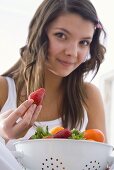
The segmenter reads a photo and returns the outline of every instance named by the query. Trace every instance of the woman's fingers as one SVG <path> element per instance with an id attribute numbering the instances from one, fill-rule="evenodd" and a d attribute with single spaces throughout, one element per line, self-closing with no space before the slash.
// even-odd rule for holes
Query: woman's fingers
<path id="1" fill-rule="evenodd" d="M 29 125 L 31 121 L 32 116 L 36 109 L 36 105 L 34 104 L 32 104 L 28 109 L 23 117 L 23 119 L 22 117 L 18 123 L 15 122 L 13 126 L 10 122 L 7 121 L 11 120 L 9 119 L 8 118 L 6 123 L 6 120 L 4 120 L 3 127 L 3 131 L 4 131 L 6 135 L 5 134 L 5 139 L 9 139 L 8 140 L 10 139 L 17 138 L 19 134 L 20 134 L 29 127 Z M 14 122 L 14 119 L 13 120 Z"/>
<path id="2" fill-rule="evenodd" d="M 37 119 L 42 108 L 42 105 L 41 105 L 37 106 L 37 107 L 32 117 L 31 122 L 31 127 Z"/>
<path id="3" fill-rule="evenodd" d="M 5 121 L 7 125 L 8 124 L 10 123 L 10 126 L 14 125 L 17 120 L 22 116 L 25 114 L 25 113 L 33 103 L 34 102 L 31 98 L 30 100 L 27 100 L 21 104 L 18 108 L 9 115 Z"/>
<path id="4" fill-rule="evenodd" d="M 21 120 L 15 125 L 13 129 L 13 134 L 14 132 L 15 136 L 17 136 L 25 130 L 29 128 L 30 126 L 31 128 L 31 121 L 34 114 L 37 106 L 34 104 L 30 106 L 30 107 L 25 114 Z"/>
<path id="5" fill-rule="evenodd" d="M 9 116 L 14 110 L 9 110 L 5 112 L 1 114 L 0 115 L 0 121 L 3 120 Z"/>
<path id="6" fill-rule="evenodd" d="M 22 103 L 17 109 L 13 111 L 9 111 L 5 113 L 1 122 L 2 122 L 1 126 L 2 126 L 1 130 L 3 135 L 2 135 L 4 139 L 8 139 L 7 140 L 11 139 L 16 138 L 25 131 L 33 125 L 33 124 L 36 120 L 37 119 L 42 107 L 41 105 L 38 106 L 32 102 L 35 102 L 31 99 L 29 100 L 28 100 Z"/>

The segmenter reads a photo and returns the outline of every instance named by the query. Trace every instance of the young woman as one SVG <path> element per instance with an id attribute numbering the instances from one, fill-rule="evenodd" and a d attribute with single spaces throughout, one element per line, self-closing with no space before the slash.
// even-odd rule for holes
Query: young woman
<path id="1" fill-rule="evenodd" d="M 0 131 L 2 136 L 6 141 L 10 139 L 23 137 L 28 138 L 33 134 L 35 129 L 32 122 L 36 125 L 49 126 L 49 128 L 60 125 L 72 129 L 74 127 L 82 131 L 86 129 L 96 128 L 101 130 L 106 136 L 105 117 L 104 109 L 102 99 L 98 88 L 93 84 L 85 82 L 85 78 L 88 73 L 92 72 L 96 75 L 104 58 L 105 48 L 100 41 L 101 33 L 105 33 L 102 25 L 98 17 L 95 9 L 89 0 L 44 0 L 37 10 L 30 24 L 28 35 L 27 42 L 23 48 L 21 48 L 21 57 L 17 63 L 0 77 L 0 89 L 2 89 L 0 93 L 0 104 L 2 120 L 2 125 Z M 32 105 L 33 101 L 26 101 L 29 103 L 25 109 L 20 109 L 20 107 L 25 107 L 25 102 L 28 98 L 28 94 L 43 86 L 47 92 L 43 101 L 43 107 L 40 106 L 36 109 L 36 105 Z M 7 111 L 10 109 L 14 109 L 14 111 Z M 20 121 L 17 120 L 21 117 Z"/>

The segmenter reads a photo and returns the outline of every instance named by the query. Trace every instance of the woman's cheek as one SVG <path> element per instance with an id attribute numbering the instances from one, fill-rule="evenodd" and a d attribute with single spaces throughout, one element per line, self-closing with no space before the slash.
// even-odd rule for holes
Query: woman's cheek
<path id="1" fill-rule="evenodd" d="M 83 63 L 84 61 L 85 63 L 86 57 L 80 56 L 78 59 L 78 61 L 79 65 Z"/>

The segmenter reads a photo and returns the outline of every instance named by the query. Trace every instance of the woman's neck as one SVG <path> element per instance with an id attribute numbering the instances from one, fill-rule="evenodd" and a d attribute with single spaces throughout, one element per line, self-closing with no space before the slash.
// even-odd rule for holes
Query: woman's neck
<path id="1" fill-rule="evenodd" d="M 47 70 L 46 69 L 45 78 L 45 86 L 46 94 L 43 101 L 43 105 L 42 109 L 40 113 L 37 121 L 44 121 L 58 119 L 56 118 L 60 117 L 61 111 L 61 105 L 63 93 L 61 86 L 62 78 L 58 76 L 54 75 L 54 74 Z"/>
<path id="2" fill-rule="evenodd" d="M 52 73 L 51 71 L 47 70 L 45 72 L 45 87 L 48 92 L 49 90 L 49 94 L 50 92 L 54 93 L 60 91 L 61 87 L 62 80 L 63 78 Z"/>

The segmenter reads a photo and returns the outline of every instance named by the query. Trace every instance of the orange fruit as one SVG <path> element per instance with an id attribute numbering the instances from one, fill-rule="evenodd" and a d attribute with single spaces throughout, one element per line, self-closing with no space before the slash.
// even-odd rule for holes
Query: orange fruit
<path id="1" fill-rule="evenodd" d="M 98 129 L 89 129 L 87 130 L 86 130 L 82 133 L 84 133 L 84 138 L 87 140 L 93 140 L 99 142 L 104 142 L 105 141 L 105 137 L 102 131 Z"/>
<path id="2" fill-rule="evenodd" d="M 61 126 L 57 126 L 53 128 L 50 130 L 51 135 L 52 134 L 53 135 L 60 131 L 64 129 L 65 128 Z"/>

